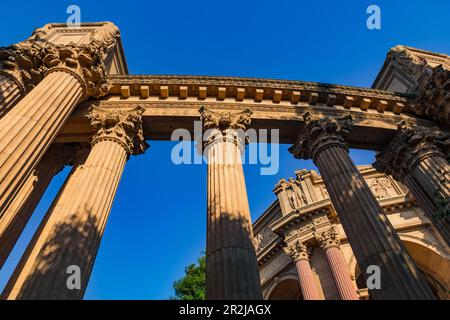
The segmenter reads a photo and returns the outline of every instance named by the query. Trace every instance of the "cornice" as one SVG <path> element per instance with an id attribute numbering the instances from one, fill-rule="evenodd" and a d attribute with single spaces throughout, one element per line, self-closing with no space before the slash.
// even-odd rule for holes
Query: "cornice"
<path id="1" fill-rule="evenodd" d="M 367 88 L 332 84 L 302 81 L 277 79 L 216 76 L 165 75 L 111 75 L 108 77 L 114 86 L 110 94 L 120 94 L 120 90 L 122 86 L 132 86 L 131 90 L 139 93 L 138 87 L 148 85 L 154 86 L 161 85 L 169 85 L 214 86 L 239 87 L 257 89 L 268 89 L 264 93 L 264 99 L 271 94 L 270 90 L 297 90 L 301 92 L 310 91 L 325 94 L 335 94 L 346 95 L 379 99 L 385 99 L 397 102 L 407 103 L 416 96 L 413 95 L 380 90 Z M 283 92 L 281 98 L 288 98 L 288 92 Z M 245 98 L 250 96 L 252 92 L 245 92 Z M 308 97 L 300 97 L 300 101 Z M 174 91 L 176 91 L 175 88 L 168 88 Z M 156 91 L 158 88 L 150 88 Z M 339 100 L 340 96 L 335 98 Z M 319 96 L 318 99 L 324 98 Z"/>

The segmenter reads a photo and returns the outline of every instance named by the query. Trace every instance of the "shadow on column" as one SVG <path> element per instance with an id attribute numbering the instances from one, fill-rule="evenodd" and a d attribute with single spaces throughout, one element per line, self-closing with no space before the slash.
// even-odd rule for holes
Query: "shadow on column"
<path id="1" fill-rule="evenodd" d="M 207 255 L 206 259 L 207 267 L 206 284 L 207 282 L 207 299 L 234 299 L 239 300 L 262 299 L 261 293 L 259 273 L 255 251 L 251 235 L 251 223 L 244 217 L 233 219 L 228 218 L 232 214 L 222 212 L 219 220 L 211 224 L 208 232 Z"/>
<path id="2" fill-rule="evenodd" d="M 82 299 L 86 289 L 101 237 L 97 229 L 102 225 L 90 214 L 84 214 L 88 215 L 88 219 L 81 219 L 74 213 L 67 222 L 58 223 L 52 230 L 52 235 L 43 245 L 36 258 L 26 266 L 27 261 L 38 237 L 43 236 L 42 228 L 46 222 L 51 211 L 45 218 L 25 252 L 3 293 L 3 298 L 7 299 L 11 289 L 18 292 L 16 299 L 50 299 L 54 300 L 73 299 Z M 80 289 L 68 289 L 68 282 L 72 284 L 75 282 L 67 280 L 74 274 L 73 270 L 68 273 L 68 266 L 78 266 L 80 270 Z M 25 265 L 24 275 L 31 266 L 31 270 L 21 287 L 19 282 L 15 287 L 18 273 L 23 270 Z M 86 208 L 84 213 L 91 213 Z"/>

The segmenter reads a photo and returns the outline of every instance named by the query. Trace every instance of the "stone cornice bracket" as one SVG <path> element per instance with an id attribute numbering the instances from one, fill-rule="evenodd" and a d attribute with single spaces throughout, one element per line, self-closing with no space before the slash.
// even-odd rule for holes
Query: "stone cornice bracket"
<path id="1" fill-rule="evenodd" d="M 296 142 L 288 149 L 294 157 L 298 159 L 313 159 L 315 162 L 316 157 L 323 149 L 334 146 L 338 146 L 348 150 L 348 143 L 346 140 L 353 126 L 352 117 L 349 115 L 338 118 L 332 118 L 328 117 L 320 118 L 314 116 L 307 111 L 303 116 L 305 123 L 303 130 L 300 133 Z"/>
<path id="2" fill-rule="evenodd" d="M 383 151 L 376 155 L 376 160 L 373 165 L 376 170 L 380 172 L 392 175 L 397 180 L 402 181 L 405 176 L 413 171 L 418 163 L 425 158 L 437 155 L 449 159 L 450 155 L 450 135 L 437 129 L 420 126 L 410 126 L 404 121 L 398 122 L 398 130 L 395 137 Z"/>
<path id="3" fill-rule="evenodd" d="M 250 109 L 246 109 L 243 111 L 234 113 L 230 112 L 220 112 L 214 111 L 202 106 L 199 110 L 203 131 L 207 137 L 204 142 L 203 147 L 210 145 L 214 142 L 221 141 L 225 141 L 232 142 L 241 147 L 245 144 L 245 131 L 250 126 L 251 120 L 251 116 L 253 113 Z"/>
<path id="4" fill-rule="evenodd" d="M 300 260 L 309 260 L 311 253 L 309 249 L 306 245 L 306 244 L 298 240 L 298 241 L 293 242 L 285 245 L 283 249 L 284 249 L 284 252 L 296 262 Z"/>
<path id="5" fill-rule="evenodd" d="M 446 69 L 440 64 L 432 69 L 432 76 L 422 90 L 418 98 L 411 103 L 412 109 L 417 115 L 426 115 L 436 121 L 446 124 L 450 124 L 450 71 Z"/>
<path id="6" fill-rule="evenodd" d="M 340 244 L 339 234 L 337 232 L 334 226 L 332 226 L 327 230 L 323 232 L 319 233 L 318 232 L 314 232 L 314 236 L 318 242 L 319 242 L 322 249 L 325 250 L 332 247 L 336 247 L 339 248 Z"/>
<path id="7" fill-rule="evenodd" d="M 101 109 L 97 107 L 91 107 L 89 117 L 91 125 L 95 132 L 91 143 L 93 147 L 97 142 L 107 140 L 114 141 L 122 145 L 126 151 L 128 155 L 138 155 L 144 153 L 149 146 L 145 141 L 143 133 L 142 122 L 142 115 L 144 111 L 144 108 L 140 106 L 134 109 L 126 111 Z"/>

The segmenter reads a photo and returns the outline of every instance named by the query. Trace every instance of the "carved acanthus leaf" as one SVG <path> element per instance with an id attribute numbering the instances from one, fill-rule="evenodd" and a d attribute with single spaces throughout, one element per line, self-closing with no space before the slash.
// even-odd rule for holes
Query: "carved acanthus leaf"
<path id="1" fill-rule="evenodd" d="M 433 69 L 432 76 L 422 90 L 418 98 L 412 102 L 412 108 L 415 113 L 419 115 L 426 115 L 436 121 L 441 122 L 446 124 L 450 124 L 450 71 L 446 69 L 441 65 L 434 67 Z"/>
<path id="2" fill-rule="evenodd" d="M 42 80 L 47 73 L 53 70 L 64 69 L 70 71 L 79 78 L 83 86 L 85 94 L 85 98 L 92 97 L 98 98 L 107 94 L 111 86 L 106 77 L 106 70 L 103 60 L 116 44 L 119 37 L 119 30 L 112 24 L 95 31 L 90 37 L 90 41 L 86 44 L 77 45 L 72 42 L 66 45 L 57 45 L 47 41 L 45 28 L 37 29 L 29 39 L 10 46 L 0 48 L 0 73 L 4 74 L 13 78 L 24 92 L 30 91 Z"/>
<path id="3" fill-rule="evenodd" d="M 450 156 L 450 135 L 434 128 L 430 128 L 419 126 L 409 126 L 403 121 L 398 124 L 398 131 L 395 137 L 385 149 L 380 153 L 376 155 L 376 160 L 373 166 L 379 171 L 391 175 L 397 180 L 402 181 L 405 175 L 409 174 L 415 167 L 422 158 L 434 155 L 438 155 L 448 159 Z"/>
<path id="4" fill-rule="evenodd" d="M 251 116 L 253 113 L 249 108 L 243 111 L 234 113 L 230 112 L 218 112 L 214 111 L 202 106 L 199 110 L 203 124 L 203 129 L 218 129 L 223 132 L 229 129 L 239 129 L 246 130 L 249 126 L 251 122 Z"/>
<path id="5" fill-rule="evenodd" d="M 142 115 L 144 111 L 144 108 L 140 107 L 129 111 L 107 110 L 95 107 L 91 107 L 89 118 L 90 119 L 92 127 L 95 131 L 92 143 L 94 145 L 98 142 L 104 140 L 112 140 L 121 144 L 125 149 L 128 155 L 138 155 L 144 153 L 148 146 L 144 138 L 142 126 Z"/>
<path id="6" fill-rule="evenodd" d="M 333 225 L 329 229 L 323 232 L 319 233 L 316 232 L 314 235 L 317 240 L 318 240 L 320 244 L 322 249 L 327 249 L 331 247 L 338 247 L 340 246 L 340 242 L 339 235 L 337 231 Z"/>
<path id="7" fill-rule="evenodd" d="M 306 244 L 300 241 L 296 241 L 286 245 L 284 248 L 285 253 L 289 256 L 295 261 L 297 261 L 303 259 L 309 259 L 310 253 L 310 251 L 306 245 Z"/>
<path id="8" fill-rule="evenodd" d="M 322 118 L 316 117 L 307 112 L 303 116 L 305 123 L 304 129 L 300 133 L 298 139 L 288 150 L 298 159 L 311 159 L 315 160 L 317 154 L 324 148 L 331 145 L 339 145 L 347 149 L 349 148 L 346 139 L 353 127 L 352 119 L 350 115 L 339 118 L 334 118 L 326 117 Z"/>

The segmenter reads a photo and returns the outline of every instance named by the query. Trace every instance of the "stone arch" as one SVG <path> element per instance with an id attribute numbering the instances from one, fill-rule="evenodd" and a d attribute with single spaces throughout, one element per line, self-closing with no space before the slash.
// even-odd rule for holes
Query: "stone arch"
<path id="1" fill-rule="evenodd" d="M 290 274 L 285 274 L 277 278 L 277 281 L 273 280 L 271 285 L 264 295 L 264 300 L 301 300 L 302 298 L 300 289 L 299 282 L 297 275 L 289 273 Z"/>
<path id="2" fill-rule="evenodd" d="M 403 241 L 409 253 L 419 268 L 425 275 L 428 282 L 437 296 L 442 299 L 449 299 L 450 285 L 450 260 L 448 256 L 439 252 L 436 248 L 426 241 L 409 236 L 404 235 L 400 235 L 400 237 Z"/>
<path id="3" fill-rule="evenodd" d="M 438 298 L 443 299 L 450 299 L 449 291 L 450 293 L 450 261 L 449 256 L 441 252 L 432 244 L 425 240 L 408 235 L 399 234 L 400 238 L 404 244 L 417 266 L 424 275 L 428 283 Z M 361 273 L 353 254 L 350 263 L 352 273 L 359 289 L 361 289 L 361 282 L 358 283 Z"/>

